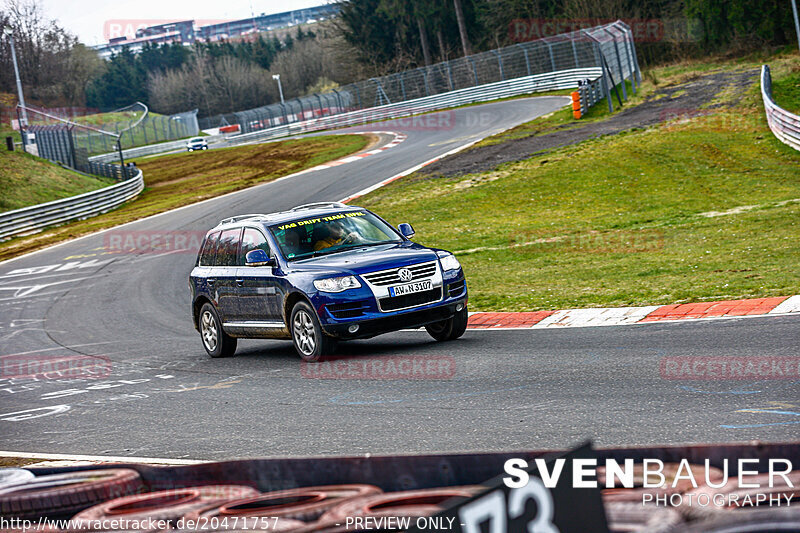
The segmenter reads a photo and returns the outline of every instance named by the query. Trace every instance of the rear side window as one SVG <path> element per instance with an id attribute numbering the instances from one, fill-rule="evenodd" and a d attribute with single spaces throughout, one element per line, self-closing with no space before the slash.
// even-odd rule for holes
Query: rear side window
<path id="1" fill-rule="evenodd" d="M 219 240 L 220 232 L 215 232 L 208 236 L 205 241 L 200 255 L 199 264 L 201 266 L 213 266 L 217 245 Z"/>
<path id="2" fill-rule="evenodd" d="M 245 228 L 243 233 L 239 264 L 243 266 L 245 263 L 246 254 L 251 251 L 257 249 L 264 249 L 270 257 L 274 256 L 265 237 L 261 232 L 253 228 Z"/>
<path id="3" fill-rule="evenodd" d="M 241 228 L 226 230 L 221 233 L 215 257 L 215 266 L 236 266 L 237 262 L 240 236 L 241 232 Z"/>

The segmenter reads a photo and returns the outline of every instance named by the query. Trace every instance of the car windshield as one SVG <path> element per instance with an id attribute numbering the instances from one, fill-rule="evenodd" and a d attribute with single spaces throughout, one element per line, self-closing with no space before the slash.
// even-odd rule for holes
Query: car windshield
<path id="1" fill-rule="evenodd" d="M 394 229 L 373 214 L 363 210 L 336 213 L 314 217 L 307 217 L 270 226 L 270 230 L 277 240 L 284 256 L 289 260 L 294 260 L 337 252 L 358 247 L 400 242 L 403 240 Z"/>

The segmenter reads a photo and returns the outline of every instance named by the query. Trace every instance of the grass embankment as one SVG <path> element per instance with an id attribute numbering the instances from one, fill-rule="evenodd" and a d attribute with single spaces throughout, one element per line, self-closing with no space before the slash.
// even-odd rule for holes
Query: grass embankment
<path id="1" fill-rule="evenodd" d="M 93 218 L 46 230 L 37 234 L 0 243 L 0 261 L 85 234 L 104 229 L 265 182 L 348 155 L 364 148 L 370 140 L 364 135 L 336 135 L 264 144 L 171 155 L 141 160 L 140 167 L 144 173 L 146 189 L 137 199 L 115 210 Z"/>
<path id="2" fill-rule="evenodd" d="M 800 154 L 777 141 L 767 127 L 756 78 L 738 97 L 722 89 L 710 104 L 727 104 L 670 122 L 591 140 L 502 166 L 490 172 L 444 178 L 417 173 L 359 199 L 359 204 L 376 210 L 393 223 L 412 222 L 420 242 L 456 251 L 469 279 L 472 310 L 527 310 L 657 304 L 798 294 L 800 289 L 797 266 L 800 255 Z M 723 69 L 757 69 L 764 60 L 671 65 L 649 73 L 638 100 L 655 94 L 654 89 Z M 487 141 L 491 143 L 528 134 L 542 134 L 568 123 L 571 111 L 565 109 L 542 121 L 535 121 Z M 768 58 L 782 100 L 782 79 L 798 61 L 795 54 Z"/>
<path id="3" fill-rule="evenodd" d="M 773 77 L 772 92 L 773 98 L 778 105 L 787 110 L 796 114 L 800 114 L 800 62 L 796 62 L 790 67 L 788 72 L 784 75 L 778 77 L 773 71 L 772 76 Z"/>
<path id="4" fill-rule="evenodd" d="M 4 145 L 0 155 L 0 191 L 0 212 L 8 211 L 72 196 L 104 187 L 114 183 L 111 179 L 87 176 L 63 168 L 21 151 L 7 152 Z"/>

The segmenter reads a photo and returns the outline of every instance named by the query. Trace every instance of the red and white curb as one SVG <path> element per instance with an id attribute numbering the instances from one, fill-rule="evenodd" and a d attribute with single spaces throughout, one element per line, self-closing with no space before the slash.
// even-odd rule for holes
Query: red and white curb
<path id="1" fill-rule="evenodd" d="M 792 314 L 800 314 L 800 295 L 790 296 L 666 305 L 662 306 L 653 306 L 610 308 L 594 308 L 528 312 L 480 312 L 470 313 L 468 328 L 473 330 L 528 329 L 603 326 L 615 326 L 637 324 L 647 324 L 671 321 L 773 316 Z"/>
<path id="2" fill-rule="evenodd" d="M 385 145 L 378 148 L 360 153 L 337 160 L 328 162 L 305 170 L 306 173 L 329 168 L 357 161 L 369 156 L 378 154 L 386 150 L 394 147 L 406 140 L 407 135 L 402 133 L 387 131 L 368 131 L 366 132 L 357 132 L 361 134 L 388 135 L 394 136 L 393 140 Z"/>

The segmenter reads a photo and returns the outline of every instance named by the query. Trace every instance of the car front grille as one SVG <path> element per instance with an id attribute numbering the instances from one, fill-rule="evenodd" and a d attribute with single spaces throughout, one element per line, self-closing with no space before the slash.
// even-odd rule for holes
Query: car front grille
<path id="1" fill-rule="evenodd" d="M 440 286 L 431 290 L 394 297 L 383 298 L 379 300 L 380 307 L 382 311 L 391 311 L 418 306 L 438 301 L 442 298 L 442 290 Z"/>
<path id="2" fill-rule="evenodd" d="M 361 276 L 373 285 L 379 286 L 383 286 L 408 282 L 430 277 L 434 275 L 437 269 L 435 261 L 425 263 L 421 263 L 400 268 L 406 268 L 411 272 L 412 276 L 410 280 L 401 280 L 398 274 L 399 268 L 397 268 L 364 274 Z"/>

